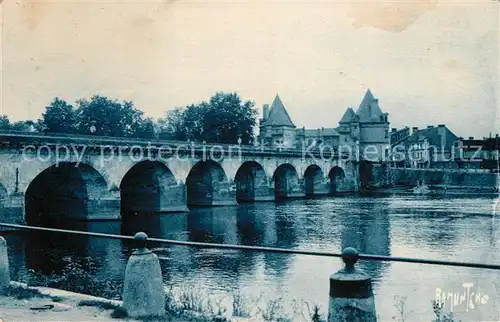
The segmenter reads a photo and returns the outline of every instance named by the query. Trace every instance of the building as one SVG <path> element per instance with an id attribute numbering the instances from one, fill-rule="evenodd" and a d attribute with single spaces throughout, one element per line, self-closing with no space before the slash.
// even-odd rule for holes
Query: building
<path id="1" fill-rule="evenodd" d="M 401 140 L 391 143 L 392 147 L 391 160 L 394 166 L 414 168 L 456 168 L 455 159 L 455 148 L 458 137 L 443 124 L 436 126 L 431 125 L 424 129 L 412 128 L 412 134 L 401 139 Z"/>
<path id="2" fill-rule="evenodd" d="M 277 94 L 270 108 L 268 104 L 264 104 L 263 109 L 263 116 L 260 120 L 259 125 L 259 143 L 270 147 L 293 148 L 295 147 L 295 141 L 296 127 L 289 116 L 281 100 Z"/>
<path id="3" fill-rule="evenodd" d="M 473 137 L 469 137 L 468 139 L 458 138 L 455 147 L 455 160 L 458 168 L 465 169 L 485 169 L 494 171 L 498 171 L 499 164 L 498 164 L 500 141 L 498 134 L 496 136 L 482 139 L 476 139 Z"/>
<path id="4" fill-rule="evenodd" d="M 342 147 L 352 152 L 360 150 L 360 157 L 375 162 L 386 160 L 390 145 L 388 113 L 383 113 L 379 106 L 378 101 L 368 88 L 356 112 L 349 106 L 339 122 L 338 127 L 316 129 L 296 128 L 278 95 L 277 94 L 270 108 L 268 104 L 263 104 L 263 115 L 259 125 L 260 129 L 259 142 L 270 147 L 293 148 L 299 148 L 313 144 L 319 147 L 327 145 L 335 150 Z"/>
<path id="5" fill-rule="evenodd" d="M 356 112 L 350 107 L 346 110 L 340 121 L 337 131 L 340 135 L 340 146 L 355 146 L 359 153 L 360 159 L 374 162 L 378 162 L 387 160 L 390 146 L 388 113 L 384 113 L 379 106 L 379 100 L 375 98 L 369 89 L 368 89 L 363 98 L 363 99 Z"/>
<path id="6" fill-rule="evenodd" d="M 391 129 L 390 140 L 391 145 L 393 145 L 398 142 L 410 136 L 410 131 L 409 127 L 405 127 L 401 129 L 393 128 Z"/>
<path id="7" fill-rule="evenodd" d="M 296 141 L 295 145 L 298 147 L 302 146 L 303 143 L 307 147 L 311 145 L 324 146 L 330 146 L 335 148 L 333 149 L 338 149 L 339 143 L 339 133 L 333 128 L 310 129 L 306 129 L 305 127 L 296 130 Z"/>

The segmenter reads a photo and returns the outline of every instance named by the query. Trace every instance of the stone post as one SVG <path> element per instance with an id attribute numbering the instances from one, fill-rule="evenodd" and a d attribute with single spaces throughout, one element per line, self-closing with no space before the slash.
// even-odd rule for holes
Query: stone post
<path id="1" fill-rule="evenodd" d="M 2 291 L 8 288 L 10 284 L 10 275 L 9 264 L 6 240 L 2 237 L 0 235 L 0 291 Z"/>
<path id="2" fill-rule="evenodd" d="M 329 303 L 328 322 L 377 322 L 375 304 L 372 290 L 371 279 L 367 274 L 360 270 L 355 268 L 354 266 L 358 259 L 358 253 L 356 249 L 348 247 L 342 251 L 342 258 L 346 266 L 330 277 L 330 292 Z"/>
<path id="3" fill-rule="evenodd" d="M 126 266 L 123 295 L 123 307 L 127 312 L 129 317 L 137 317 L 160 316 L 165 314 L 165 294 L 160 264 L 157 256 L 146 248 L 147 235 L 142 232 L 138 232 L 134 238 L 138 248 L 130 257 Z"/>

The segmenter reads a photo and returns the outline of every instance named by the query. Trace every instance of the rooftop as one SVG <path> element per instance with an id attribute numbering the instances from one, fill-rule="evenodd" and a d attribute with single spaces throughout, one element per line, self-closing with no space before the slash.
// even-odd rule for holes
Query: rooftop
<path id="1" fill-rule="evenodd" d="M 293 123 L 284 106 L 278 94 L 277 94 L 271 106 L 270 110 L 269 115 L 266 121 L 266 125 L 293 127 L 297 127 Z"/>
<path id="2" fill-rule="evenodd" d="M 296 129 L 298 135 L 302 134 L 306 137 L 329 136 L 339 136 L 339 133 L 333 128 L 327 128 L 311 129 L 307 129 L 299 128 L 301 129 Z"/>

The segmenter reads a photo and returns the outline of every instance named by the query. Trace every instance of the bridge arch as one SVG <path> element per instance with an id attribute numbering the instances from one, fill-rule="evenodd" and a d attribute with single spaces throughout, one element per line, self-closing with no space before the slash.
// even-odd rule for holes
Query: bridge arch
<path id="1" fill-rule="evenodd" d="M 186 179 L 187 195 L 187 202 L 188 206 L 213 206 L 232 205 L 236 204 L 234 188 L 229 182 L 225 172 L 220 164 L 212 160 L 198 161 L 191 169 Z"/>
<path id="2" fill-rule="evenodd" d="M 334 166 L 330 171 L 328 175 L 330 179 L 330 192 L 333 194 L 340 192 L 341 192 L 343 183 L 344 183 L 345 177 L 345 171 L 339 166 Z"/>
<path id="3" fill-rule="evenodd" d="M 235 176 L 236 190 L 236 198 L 238 202 L 262 201 L 269 200 L 274 200 L 274 196 L 269 189 L 268 177 L 262 165 L 255 161 L 247 161 L 242 164 L 237 171 Z"/>
<path id="4" fill-rule="evenodd" d="M 186 211 L 184 186 L 178 183 L 172 171 L 163 162 L 148 160 L 144 160 L 133 165 L 125 174 L 120 183 L 120 190 L 121 210 L 122 216 L 133 214 L 138 214 L 164 212 Z"/>
<path id="5" fill-rule="evenodd" d="M 274 173 L 273 177 L 275 194 L 275 199 L 281 199 L 293 197 L 303 196 L 302 190 L 298 174 L 294 166 L 288 163 L 279 165 Z"/>
<path id="6" fill-rule="evenodd" d="M 68 162 L 64 162 L 57 165 L 53 165 L 47 168 L 40 173 L 32 180 L 27 189 L 25 195 L 26 219 L 27 223 L 47 223 L 62 222 L 66 220 L 77 220 L 100 219 L 98 214 L 102 207 L 98 204 L 102 198 L 106 198 L 108 195 L 107 183 L 102 175 L 94 168 L 84 163 Z"/>
<path id="7" fill-rule="evenodd" d="M 324 190 L 323 184 L 324 182 L 324 174 L 322 169 L 316 164 L 312 164 L 306 168 L 304 174 L 305 190 L 306 196 L 312 196 L 321 194 Z"/>
<path id="8" fill-rule="evenodd" d="M 109 173 L 115 173 L 118 167 L 117 163 L 113 162 L 101 164 L 101 160 L 90 156 L 78 158 L 74 156 L 67 160 L 57 160 L 56 157 L 55 152 L 51 151 L 50 159 L 39 159 L 36 155 L 32 156 L 28 155 L 26 160 L 21 159 L 21 163 L 19 167 L 19 185 L 18 190 L 21 192 L 26 192 L 30 183 L 43 172 L 49 168 L 54 167 L 60 167 L 64 164 L 83 165 L 95 169 L 105 181 L 108 185 L 108 190 L 110 189 L 114 181 L 112 177 L 110 177 Z M 12 188 L 7 190 L 9 191 L 15 187 Z"/>

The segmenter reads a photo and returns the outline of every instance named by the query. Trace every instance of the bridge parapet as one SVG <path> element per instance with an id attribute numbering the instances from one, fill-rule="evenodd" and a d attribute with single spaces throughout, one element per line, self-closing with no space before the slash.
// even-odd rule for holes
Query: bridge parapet
<path id="1" fill-rule="evenodd" d="M 120 151 L 129 152 L 135 149 L 148 148 L 148 151 L 154 154 L 176 151 L 185 154 L 219 153 L 221 150 L 225 153 L 240 153 L 244 155 L 275 156 L 290 157 L 334 159 L 352 160 L 355 154 L 345 151 L 342 153 L 321 147 L 285 148 L 272 148 L 261 146 L 214 143 L 152 139 L 94 136 L 86 135 L 56 134 L 29 132 L 10 131 L 0 130 L 0 147 L 13 147 L 19 149 L 27 147 L 33 147 L 37 148 L 44 146 L 53 149 L 70 146 L 76 151 L 80 151 L 85 148 L 90 152 L 111 152 L 116 153 Z"/>

